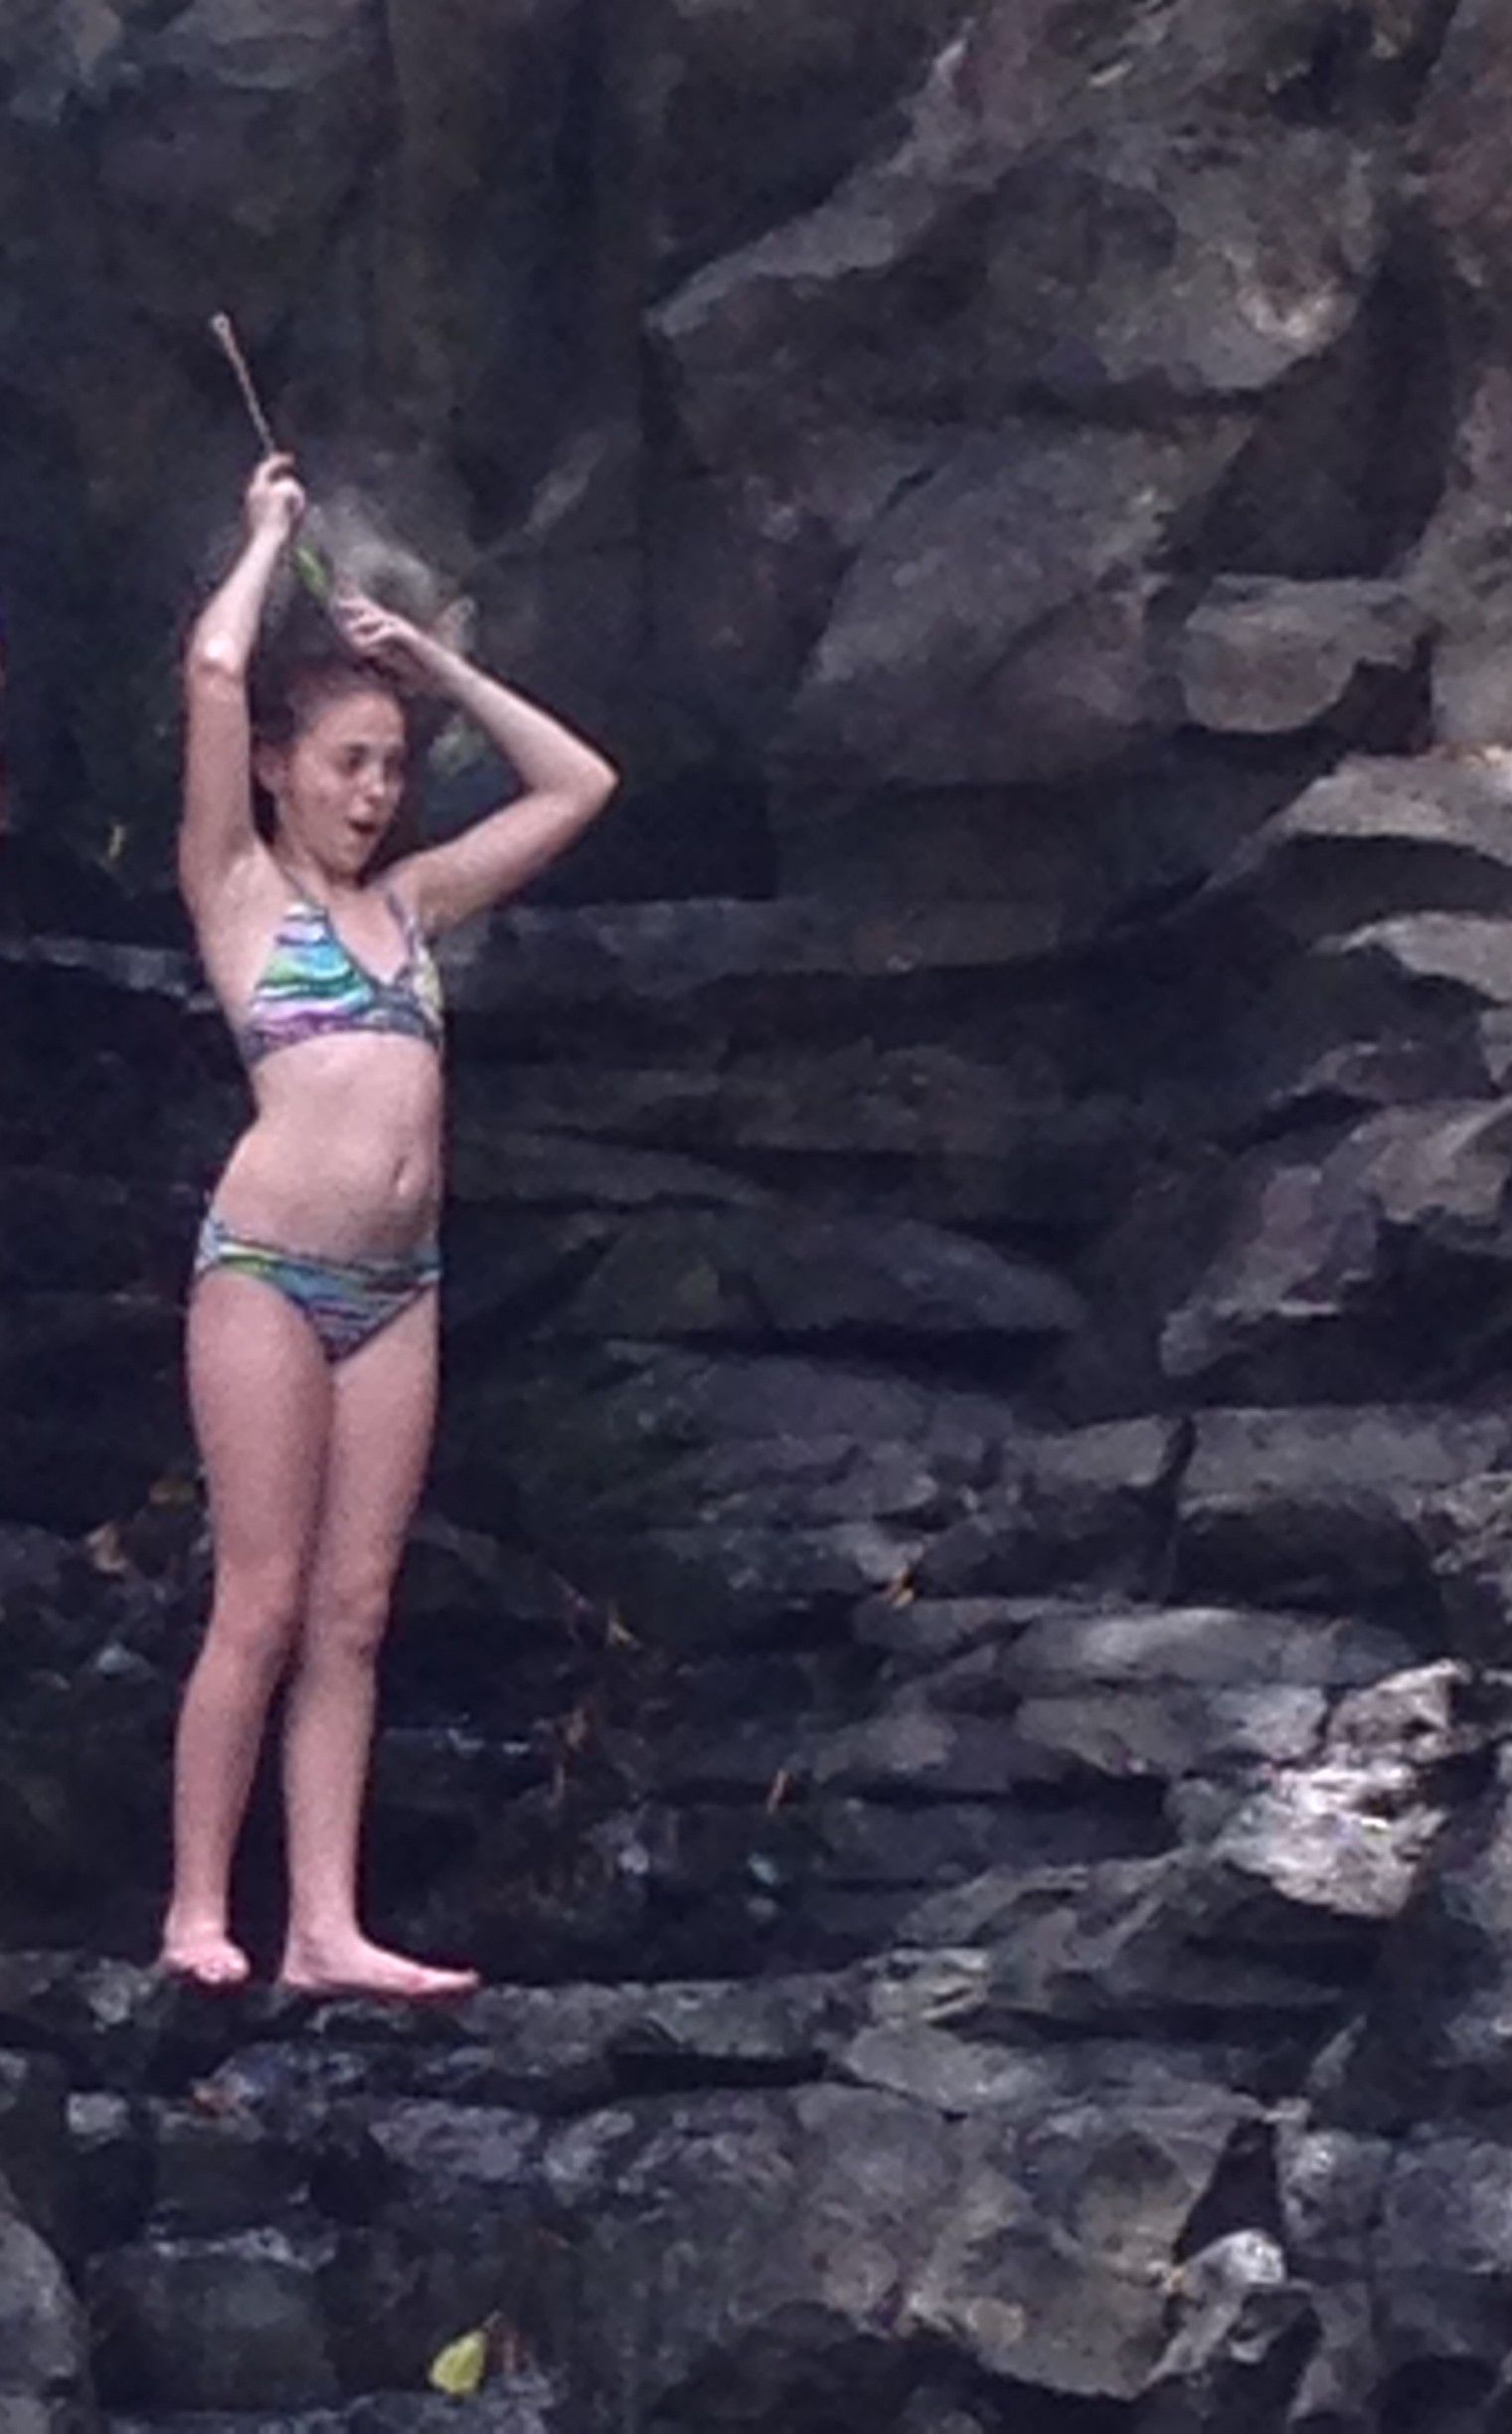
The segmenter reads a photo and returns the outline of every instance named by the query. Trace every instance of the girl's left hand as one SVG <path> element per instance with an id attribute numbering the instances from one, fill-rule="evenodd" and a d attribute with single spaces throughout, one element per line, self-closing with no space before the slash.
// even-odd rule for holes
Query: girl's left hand
<path id="1" fill-rule="evenodd" d="M 435 644 L 410 620 L 356 592 L 343 592 L 333 599 L 330 611 L 345 641 L 362 656 L 372 659 L 397 678 L 424 686 L 433 686 L 437 672 Z"/>

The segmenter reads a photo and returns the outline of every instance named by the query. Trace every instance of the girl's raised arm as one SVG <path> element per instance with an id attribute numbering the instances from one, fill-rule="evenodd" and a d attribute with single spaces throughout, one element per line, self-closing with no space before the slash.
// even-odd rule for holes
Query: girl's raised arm
<path id="1" fill-rule="evenodd" d="M 197 619 L 186 650 L 183 669 L 187 726 L 185 790 L 178 859 L 181 887 L 192 912 L 203 913 L 255 850 L 247 678 L 267 593 L 280 553 L 304 512 L 304 494 L 287 455 L 275 455 L 258 464 L 246 493 L 246 539 L 238 559 Z"/>
<path id="2" fill-rule="evenodd" d="M 518 773 L 525 786 L 520 796 L 476 822 L 459 836 L 407 857 L 391 874 L 424 931 L 439 932 L 514 894 L 559 855 L 603 809 L 618 782 L 613 765 L 559 721 L 414 624 L 356 594 L 334 603 L 336 619 L 351 646 L 394 674 L 422 684 L 468 716 Z"/>

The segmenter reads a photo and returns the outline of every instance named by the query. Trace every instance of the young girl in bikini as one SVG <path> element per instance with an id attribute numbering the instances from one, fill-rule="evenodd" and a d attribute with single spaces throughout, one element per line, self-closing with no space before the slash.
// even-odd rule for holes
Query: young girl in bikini
<path id="1" fill-rule="evenodd" d="M 186 656 L 187 768 L 179 872 L 206 969 L 247 1061 L 256 1107 L 224 1171 L 202 1234 L 187 1325 L 190 1401 L 207 1479 L 216 1560 L 210 1629 L 184 1697 L 176 1751 L 175 1875 L 161 1946 L 166 1967 L 212 1988 L 241 1985 L 250 1964 L 228 1929 L 229 1875 L 272 1692 L 286 1678 L 283 1754 L 289 1887 L 279 1982 L 295 1989 L 419 1998 L 466 1993 L 472 1974 L 429 1967 L 372 1942 L 358 1921 L 359 1832 L 374 1720 L 375 1668 L 397 1568 L 428 1456 L 435 1407 L 442 1077 L 440 998 L 430 940 L 522 887 L 580 834 L 609 799 L 615 773 L 586 742 L 417 625 L 358 595 L 336 596 L 329 652 L 295 667 L 271 718 L 253 723 L 248 680 L 271 582 L 305 508 L 290 458 L 263 461 L 248 486 L 242 554 L 196 622 Z M 469 717 L 520 775 L 522 794 L 454 839 L 373 868 L 404 799 L 409 776 L 408 704 L 419 689 Z M 253 809 L 257 791 L 271 814 L 265 840 Z"/>

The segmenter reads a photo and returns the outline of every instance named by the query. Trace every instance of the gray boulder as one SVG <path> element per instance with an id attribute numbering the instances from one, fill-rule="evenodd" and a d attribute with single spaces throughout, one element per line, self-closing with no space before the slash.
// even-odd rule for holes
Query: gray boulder
<path id="1" fill-rule="evenodd" d="M 53 2249 L 14 2206 L 9 2190 L 0 2182 L 0 2422 L 9 2434 L 92 2434 L 98 2422 L 93 2406 L 89 2332 L 84 2310 Z"/>
<path id="2" fill-rule="evenodd" d="M 1242 432 L 1224 425 L 1171 435 L 1020 424 L 964 439 L 933 477 L 910 491 L 877 521 L 846 576 L 796 700 L 783 750 L 793 763 L 867 784 L 997 784 L 1078 778 L 1126 752 L 1160 723 L 1148 625 L 1157 567 L 1235 453 Z"/>
<path id="3" fill-rule="evenodd" d="M 1411 666 L 1424 629 L 1424 617 L 1399 587 L 1385 583 L 1293 583 L 1275 579 L 1233 578 L 1217 581 L 1184 625 L 1176 649 L 1176 674 L 1187 715 L 1197 724 L 1222 733 L 1265 735 L 1306 728 L 1338 708 L 1361 671 L 1403 671 Z"/>

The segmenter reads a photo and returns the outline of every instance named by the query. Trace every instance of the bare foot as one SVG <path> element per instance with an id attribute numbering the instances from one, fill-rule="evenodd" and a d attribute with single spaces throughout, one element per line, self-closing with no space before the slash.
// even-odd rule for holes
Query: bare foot
<path id="1" fill-rule="evenodd" d="M 166 1928 L 159 1964 L 168 1975 L 211 1990 L 230 1990 L 246 1985 L 251 1973 L 247 1954 L 223 1932 L 209 1929 L 178 1931 Z"/>
<path id="2" fill-rule="evenodd" d="M 460 1998 L 475 1991 L 480 1982 L 477 1972 L 431 1967 L 358 1937 L 335 1945 L 291 1944 L 285 1951 L 277 1982 L 281 1988 L 307 1995 L 420 2001 Z"/>

